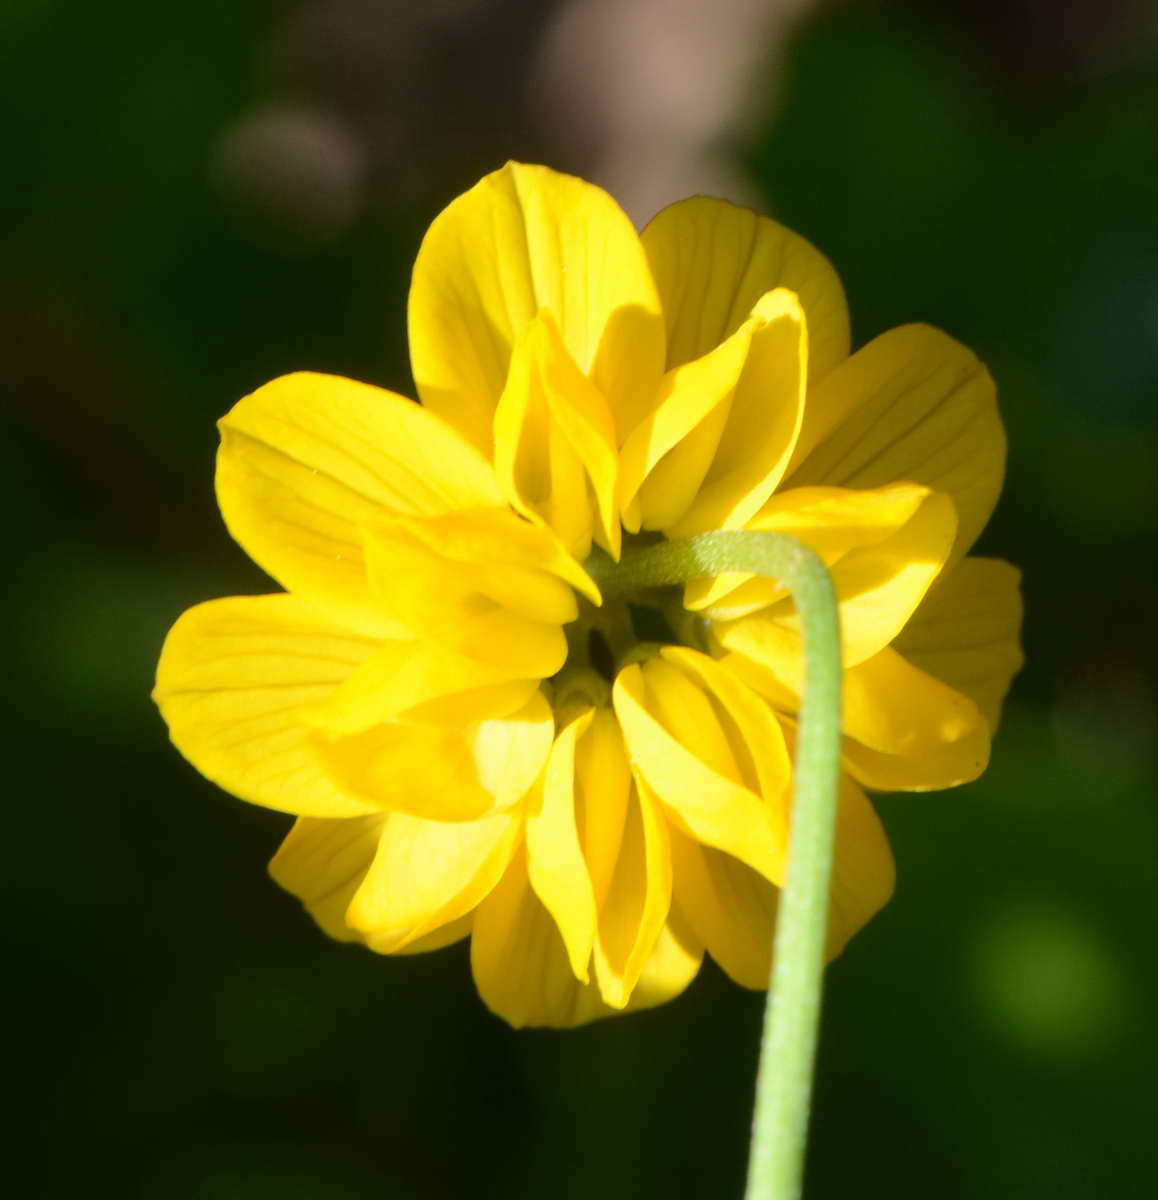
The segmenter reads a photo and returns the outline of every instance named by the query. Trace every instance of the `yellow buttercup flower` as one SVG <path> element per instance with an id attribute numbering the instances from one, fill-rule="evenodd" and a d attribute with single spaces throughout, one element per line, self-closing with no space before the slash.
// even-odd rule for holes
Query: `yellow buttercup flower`
<path id="1" fill-rule="evenodd" d="M 240 402 L 223 421 L 216 490 L 229 532 L 286 591 L 203 603 L 177 621 L 160 658 L 156 696 L 178 749 L 204 774 L 243 799 L 298 816 L 270 869 L 330 935 L 391 954 L 433 949 L 470 936 L 473 973 L 485 1003 L 514 1025 L 570 1025 L 671 999 L 695 976 L 705 950 L 741 985 L 766 986 L 778 889 L 785 880 L 791 769 L 803 663 L 795 605 L 777 581 L 731 573 L 619 602 L 604 601 L 593 575 L 631 546 L 722 529 L 790 533 L 819 552 L 836 582 L 844 652 L 844 762 L 829 936 L 833 955 L 889 898 L 895 874 L 887 840 L 863 788 L 920 790 L 958 785 L 983 771 L 1005 691 L 1020 662 L 1017 573 L 1004 563 L 965 556 L 996 503 L 1005 446 L 990 378 L 969 350 L 927 326 L 892 330 L 851 356 L 846 302 L 832 266 L 805 240 L 751 211 L 701 197 L 668 207 L 640 234 L 601 189 L 542 168 L 509 164 L 454 201 L 433 223 L 418 255 L 408 307 L 412 363 L 421 403 L 341 378 L 303 374 L 278 379 Z"/>

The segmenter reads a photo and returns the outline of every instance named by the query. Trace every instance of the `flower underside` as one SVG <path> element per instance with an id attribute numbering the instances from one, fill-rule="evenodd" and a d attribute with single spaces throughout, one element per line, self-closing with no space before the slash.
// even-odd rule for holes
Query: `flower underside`
<path id="1" fill-rule="evenodd" d="M 243 399 L 223 421 L 216 488 L 228 530 L 284 591 L 199 605 L 177 621 L 161 656 L 156 695 L 177 746 L 203 773 L 243 799 L 298 816 L 270 870 L 330 935 L 385 953 L 413 953 L 470 937 L 473 973 L 484 1000 L 510 1023 L 569 1025 L 671 999 L 691 981 L 706 950 L 741 985 L 764 987 L 787 846 L 792 750 L 802 687 L 801 626 L 790 595 L 778 580 L 732 571 L 659 588 L 629 586 L 631 560 L 642 548 L 723 530 L 789 534 L 814 550 L 831 572 L 839 604 L 844 666 L 843 774 L 828 944 L 833 954 L 886 902 L 893 884 L 892 854 L 865 790 L 924 790 L 960 784 L 983 771 L 1005 691 L 1019 663 L 1017 572 L 995 560 L 966 557 L 1000 490 L 1004 443 L 990 378 L 968 349 L 926 326 L 895 329 L 850 356 L 844 295 L 829 263 L 803 239 L 747 210 L 699 197 L 670 207 L 638 235 L 608 195 L 574 178 L 512 163 L 452 203 L 430 227 L 416 263 L 409 308 L 411 355 L 421 404 L 350 380 L 307 374 L 280 378 Z"/>

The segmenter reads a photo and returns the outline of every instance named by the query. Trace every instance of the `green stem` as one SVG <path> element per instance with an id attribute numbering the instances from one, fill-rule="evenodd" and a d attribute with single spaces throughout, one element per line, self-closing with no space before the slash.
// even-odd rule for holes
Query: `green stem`
<path id="1" fill-rule="evenodd" d="M 795 1200 L 801 1193 L 822 987 L 829 893 L 838 799 L 841 717 L 841 661 L 838 615 L 831 577 L 818 555 L 793 538 L 762 531 L 711 532 L 682 541 L 669 541 L 626 553 L 619 564 L 593 559 L 587 567 L 606 596 L 629 595 L 645 587 L 668 586 L 736 571 L 777 578 L 791 589 L 804 629 L 805 681 L 797 745 L 788 879 L 781 895 L 758 1071 L 746 1200 Z"/>

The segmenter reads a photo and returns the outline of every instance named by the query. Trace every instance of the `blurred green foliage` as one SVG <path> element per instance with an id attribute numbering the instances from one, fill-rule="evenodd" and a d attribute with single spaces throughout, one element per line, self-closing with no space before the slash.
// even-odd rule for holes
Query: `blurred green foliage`
<path id="1" fill-rule="evenodd" d="M 261 871 L 287 821 L 224 797 L 176 757 L 146 696 L 166 627 L 191 602 L 268 586 L 219 526 L 210 491 L 215 418 L 260 381 L 305 366 L 408 388 L 403 315 L 409 265 L 426 222 L 491 159 L 539 156 L 535 140 L 515 130 L 476 136 L 470 154 L 409 142 L 370 162 L 355 216 L 335 233 L 266 226 L 250 194 L 221 188 L 222 140 L 247 108 L 278 92 L 278 36 L 295 4 L 8 1 L 0 10 L 0 73 L 9 175 L 0 197 L 0 385 L 4 390 L 0 498 L 5 505 L 10 699 L 5 873 L 10 1061 L 26 1197 L 99 1192 L 161 1200 L 495 1196 L 727 1196 L 740 1194 L 760 1002 L 708 967 L 687 996 L 664 1010 L 571 1033 L 511 1033 L 476 1001 L 462 947 L 421 958 L 385 959 L 327 942 Z M 771 211 L 824 247 L 846 279 L 858 343 L 905 320 L 938 323 L 978 350 L 998 379 L 1012 446 L 1008 491 L 981 548 L 1026 568 L 1028 658 L 986 778 L 953 793 L 882 800 L 901 872 L 897 898 L 831 970 L 808 1194 L 1016 1198 L 1150 1197 L 1158 1186 L 1158 1149 L 1151 1130 L 1158 1041 L 1149 1025 L 1158 862 L 1156 650 L 1158 494 L 1158 67 L 1140 53 L 1080 74 L 1029 71 L 943 12 L 880 3 L 844 6 L 811 24 L 792 45 L 777 98 L 746 156 Z"/>

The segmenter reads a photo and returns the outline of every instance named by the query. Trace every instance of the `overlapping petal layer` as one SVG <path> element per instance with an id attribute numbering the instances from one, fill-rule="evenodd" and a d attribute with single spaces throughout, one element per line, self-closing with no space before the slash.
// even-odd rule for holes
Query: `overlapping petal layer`
<path id="1" fill-rule="evenodd" d="M 803 312 L 794 294 L 781 289 L 763 295 L 744 324 L 725 342 L 703 356 L 672 369 L 665 377 L 656 407 L 628 436 L 622 453 L 619 498 L 628 530 L 662 530 L 673 538 L 712 529 L 741 527 L 774 491 L 790 461 L 802 419 L 806 379 L 807 339 Z"/>
<path id="2" fill-rule="evenodd" d="M 724 342 L 740 327 L 761 295 L 780 287 L 796 294 L 806 316 L 810 339 L 809 376 L 817 379 L 849 355 L 849 317 L 841 283 L 830 263 L 808 241 L 776 222 L 749 209 L 707 197 L 695 197 L 666 207 L 643 230 L 641 238 L 661 299 L 667 333 L 667 365 L 672 368 L 694 360 Z"/>
<path id="3" fill-rule="evenodd" d="M 504 505 L 504 498 L 485 460 L 441 421 L 410 401 L 384 390 L 334 377 L 299 373 L 276 380 L 239 402 L 220 424 L 222 438 L 217 467 L 217 499 L 230 533 L 259 565 L 292 593 L 325 609 L 335 619 L 371 635 L 388 636 L 397 631 L 368 592 L 359 524 L 393 516 L 434 516 L 459 510 Z"/>
<path id="4" fill-rule="evenodd" d="M 735 206 L 698 197 L 663 210 L 640 236 L 604 191 L 543 168 L 509 164 L 454 201 L 431 226 L 418 255 L 409 305 L 411 355 L 423 407 L 381 389 L 323 375 L 287 375 L 242 400 L 222 422 L 217 491 L 229 531 L 288 594 L 223 600 L 195 607 L 177 622 L 163 649 L 155 693 L 177 746 L 203 773 L 243 798 L 299 817 L 269 869 L 330 935 L 391 954 L 418 953 L 470 936 L 472 969 L 483 1000 L 512 1025 L 572 1025 L 666 1001 L 688 986 L 706 949 L 739 984 L 765 987 L 791 829 L 791 761 L 804 667 L 798 613 L 781 582 L 733 573 L 634 601 L 655 606 L 649 637 L 679 632 L 686 645 L 630 645 L 639 609 L 605 602 L 593 580 L 625 543 L 742 529 L 787 534 L 812 547 L 829 566 L 839 602 L 844 662 L 844 762 L 827 949 L 834 956 L 890 896 L 895 868 L 881 824 L 864 791 L 947 787 L 979 775 L 1020 653 L 1017 573 L 1004 563 L 964 557 L 991 511 L 1001 482 L 1005 444 L 989 376 L 971 353 L 938 331 L 914 325 L 885 334 L 849 358 L 849 320 L 839 280 L 819 251 L 778 224 Z"/>
<path id="5" fill-rule="evenodd" d="M 501 882 L 478 908 L 472 929 L 471 958 L 474 977 L 480 993 L 489 1008 L 516 1028 L 531 1026 L 573 1027 L 623 1011 L 636 1011 L 662 1004 L 682 992 L 699 970 L 703 950 L 677 918 L 663 923 L 638 971 L 628 1000 L 623 1005 L 608 1005 L 596 984 L 579 982 L 572 971 L 557 926 L 529 885 L 525 861 L 518 856 Z"/>
<path id="6" fill-rule="evenodd" d="M 413 373 L 423 405 L 447 419 L 489 458 L 493 448 L 492 425 L 496 406 L 505 388 L 514 345 L 542 309 L 552 312 L 569 355 L 606 398 L 618 428 L 631 428 L 648 408 L 664 367 L 664 327 L 658 297 L 642 246 L 628 218 L 609 195 L 591 184 L 539 167 L 510 163 L 452 202 L 430 226 L 417 257 L 409 303 L 409 334 Z"/>
<path id="7" fill-rule="evenodd" d="M 1004 477 L 1005 436 L 997 410 L 993 380 L 973 353 L 938 330 L 912 324 L 881 335 L 819 381 L 810 392 L 805 419 L 785 486 L 829 485 L 867 490 L 903 480 L 922 484 L 951 497 L 959 519 L 954 557 L 965 555 L 991 514 Z"/>
<path id="8" fill-rule="evenodd" d="M 471 821 L 514 806 L 529 793 L 545 764 L 551 747 L 554 723 L 550 705 L 537 689 L 523 705 L 507 713 L 505 703 L 499 703 L 493 716 L 443 721 L 400 718 L 379 722 L 360 732 L 344 736 L 317 736 L 313 752 L 326 773 L 349 794 L 413 816 L 444 821 Z"/>
<path id="9" fill-rule="evenodd" d="M 616 558 L 620 548 L 620 527 L 615 509 L 617 460 L 616 433 L 610 407 L 601 392 L 583 375 L 562 342 L 555 320 L 545 309 L 530 322 L 514 347 L 507 380 L 494 415 L 496 473 L 513 508 L 530 520 L 540 520 L 556 532 L 565 547 L 580 560 L 588 556 L 593 536 Z"/>

